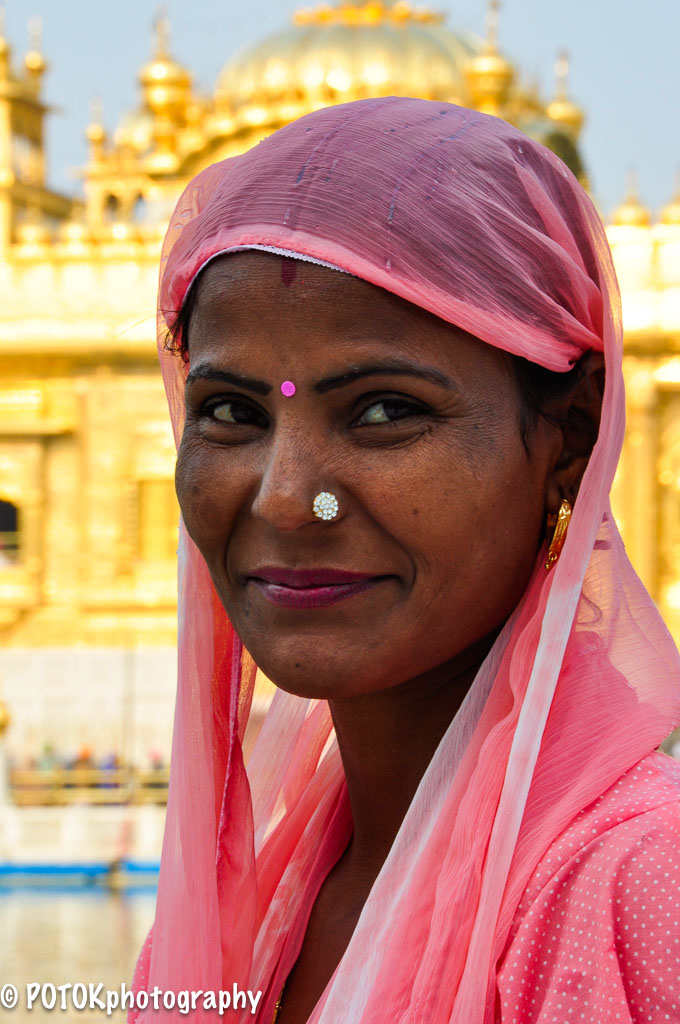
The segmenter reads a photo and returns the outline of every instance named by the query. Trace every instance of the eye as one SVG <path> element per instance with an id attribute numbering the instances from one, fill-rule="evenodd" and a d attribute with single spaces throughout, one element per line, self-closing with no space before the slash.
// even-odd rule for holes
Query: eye
<path id="1" fill-rule="evenodd" d="M 212 403 L 204 408 L 204 414 L 221 423 L 244 425 L 267 426 L 267 420 L 264 414 L 257 408 L 246 402 L 231 399 L 227 401 L 223 399 Z"/>
<path id="2" fill-rule="evenodd" d="M 398 420 L 421 415 L 425 412 L 423 406 L 402 398 L 383 398 L 371 404 L 363 413 L 360 418 L 356 421 L 358 425 L 365 426 L 390 423 Z"/>

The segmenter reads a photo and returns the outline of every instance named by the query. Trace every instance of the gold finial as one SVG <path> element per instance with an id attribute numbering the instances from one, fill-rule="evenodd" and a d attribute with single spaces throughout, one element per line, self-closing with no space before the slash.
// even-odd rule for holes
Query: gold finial
<path id="1" fill-rule="evenodd" d="M 153 23 L 153 56 L 155 60 L 165 60 L 169 58 L 170 35 L 170 22 L 165 8 L 160 6 Z"/>
<path id="2" fill-rule="evenodd" d="M 0 73 L 3 77 L 7 77 L 11 55 L 11 49 L 5 35 L 5 10 L 3 6 L 0 6 Z"/>
<path id="3" fill-rule="evenodd" d="M 486 48 L 488 53 L 498 53 L 498 30 L 500 6 L 499 0 L 488 0 L 487 10 L 485 18 L 486 30 Z"/>
<path id="4" fill-rule="evenodd" d="M 41 76 L 47 68 L 47 64 L 42 53 L 42 20 L 38 17 L 34 17 L 29 20 L 28 26 L 29 46 L 29 51 L 25 58 L 25 68 L 30 75 L 37 77 Z"/>
<path id="5" fill-rule="evenodd" d="M 630 165 L 626 174 L 626 182 L 625 201 L 631 203 L 640 203 L 639 176 L 638 170 L 636 165 Z"/>
<path id="6" fill-rule="evenodd" d="M 640 198 L 638 174 L 636 166 L 630 166 L 626 176 L 626 189 L 623 202 L 615 209 L 612 218 L 612 224 L 619 226 L 646 227 L 650 224 L 651 216 L 649 209 L 645 207 Z"/>
<path id="7" fill-rule="evenodd" d="M 556 89 L 555 98 L 562 100 L 566 99 L 568 94 L 568 81 L 570 66 L 570 59 L 568 51 L 562 49 L 558 54 L 555 66 Z"/>
<path id="8" fill-rule="evenodd" d="M 574 137 L 578 137 L 582 128 L 584 119 L 583 112 L 579 106 L 571 101 L 568 94 L 568 85 L 570 66 L 570 59 L 567 50 L 562 50 L 558 54 L 555 66 L 555 73 L 556 85 L 554 98 L 547 106 L 546 110 L 547 116 Z"/>
<path id="9" fill-rule="evenodd" d="M 515 75 L 514 66 L 498 51 L 498 25 L 500 5 L 498 0 L 488 0 L 486 19 L 486 36 L 483 49 L 469 62 L 466 71 L 470 105 L 482 112 L 498 116 L 504 116 L 505 107 L 510 95 L 510 91 Z"/>
<path id="10" fill-rule="evenodd" d="M 29 45 L 30 49 L 40 51 L 42 48 L 42 19 L 37 16 L 30 18 L 28 25 L 28 29 Z"/>
<path id="11" fill-rule="evenodd" d="M 103 123 L 103 107 L 101 97 L 96 95 L 91 98 L 90 105 L 90 122 L 86 130 L 86 137 L 91 146 L 91 159 L 93 163 L 102 159 L 103 153 L 103 149 L 106 138 L 106 133 Z"/>
<path id="12" fill-rule="evenodd" d="M 182 121 L 186 107 L 191 97 L 191 77 L 188 71 L 172 58 L 169 51 L 170 24 L 165 11 L 161 9 L 154 20 L 153 27 L 153 55 L 151 61 L 142 68 L 139 77 L 143 92 L 145 107 L 155 115 L 167 117 L 174 121 Z"/>
<path id="13" fill-rule="evenodd" d="M 101 96 L 96 94 L 91 97 L 90 104 L 90 114 L 91 122 L 101 124 L 103 121 L 103 104 Z"/>
<path id="14" fill-rule="evenodd" d="M 665 206 L 661 212 L 660 223 L 667 225 L 680 226 L 680 168 L 677 168 L 675 178 L 675 188 L 670 203 Z"/>

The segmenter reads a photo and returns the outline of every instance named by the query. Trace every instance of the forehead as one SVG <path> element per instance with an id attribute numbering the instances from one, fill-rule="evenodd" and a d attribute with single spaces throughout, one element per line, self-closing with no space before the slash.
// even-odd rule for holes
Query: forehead
<path id="1" fill-rule="evenodd" d="M 255 250 L 224 255 L 208 264 L 197 280 L 191 304 L 190 323 L 190 347 L 200 337 L 242 338 L 270 330 L 273 320 L 278 335 L 303 330 L 308 333 L 319 331 L 336 337 L 338 341 L 370 337 L 377 343 L 419 348 L 424 343 L 450 342 L 453 335 L 471 337 L 459 329 L 400 297 L 350 274 L 313 263 Z"/>
<path id="2" fill-rule="evenodd" d="M 226 312 L 245 304 L 261 304 L 275 292 L 279 293 L 279 302 L 286 298 L 291 306 L 321 298 L 329 310 L 349 304 L 353 307 L 365 305 L 368 311 L 377 307 L 392 310 L 395 317 L 432 317 L 429 313 L 391 293 L 349 273 L 310 261 L 259 250 L 248 250 L 219 256 L 208 264 L 197 279 L 194 303 L 204 312 Z"/>

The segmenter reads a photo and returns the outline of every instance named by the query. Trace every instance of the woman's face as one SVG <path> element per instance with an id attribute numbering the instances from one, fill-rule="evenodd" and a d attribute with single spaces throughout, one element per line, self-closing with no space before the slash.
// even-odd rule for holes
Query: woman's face
<path id="1" fill-rule="evenodd" d="M 285 689 L 304 696 L 343 697 L 376 691 L 450 667 L 452 673 L 504 623 L 525 590 L 544 531 L 546 511 L 560 505 L 553 469 L 561 450 L 561 433 L 540 418 L 528 453 L 520 437 L 518 392 L 509 356 L 373 285 L 330 269 L 259 252 L 245 252 L 217 260 L 203 273 L 189 330 L 190 372 L 186 387 L 186 422 L 177 467 L 177 491 L 187 529 L 205 558 L 220 599 L 243 642 L 265 674 Z M 312 499 L 324 489 L 337 497 L 340 512 L 329 522 L 314 517 Z M 292 398 L 281 393 L 284 380 L 296 385 Z M 337 572 L 359 575 L 338 583 Z"/>

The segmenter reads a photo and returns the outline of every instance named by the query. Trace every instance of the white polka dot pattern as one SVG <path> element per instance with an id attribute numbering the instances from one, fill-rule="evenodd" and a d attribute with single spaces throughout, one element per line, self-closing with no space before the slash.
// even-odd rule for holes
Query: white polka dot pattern
<path id="1" fill-rule="evenodd" d="M 500 1024 L 606 1024 L 680 1023 L 680 763 L 656 752 L 643 759 L 572 823 L 549 848 L 530 880 L 519 905 L 497 978 L 496 1021 Z"/>

